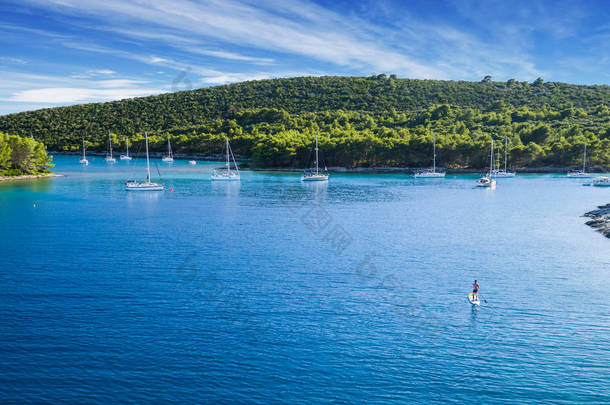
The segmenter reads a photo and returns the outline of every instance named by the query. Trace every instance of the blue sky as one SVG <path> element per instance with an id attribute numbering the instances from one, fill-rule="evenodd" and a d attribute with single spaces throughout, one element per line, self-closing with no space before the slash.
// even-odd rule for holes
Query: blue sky
<path id="1" fill-rule="evenodd" d="M 610 1 L 544 1 L 454 0 L 436 1 L 262 0 L 153 0 L 147 1 L 109 0 L 4 0 L 0 4 L 0 114 L 54 106 L 125 98 L 255 79 L 309 75 L 362 75 L 394 73 L 401 77 L 429 79 L 479 80 L 488 73 L 496 80 L 514 79 L 531 81 L 540 76 L 546 80 L 586 84 L 610 84 Z"/>

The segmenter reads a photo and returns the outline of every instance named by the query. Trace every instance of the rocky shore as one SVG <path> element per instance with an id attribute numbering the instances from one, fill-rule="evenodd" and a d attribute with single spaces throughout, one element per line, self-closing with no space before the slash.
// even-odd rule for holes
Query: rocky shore
<path id="1" fill-rule="evenodd" d="M 62 175 L 51 173 L 47 173 L 49 174 L 31 175 L 7 176 L 0 176 L 0 182 L 11 181 L 24 180 L 37 179 L 53 177 L 58 177 L 62 176 Z"/>
<path id="2" fill-rule="evenodd" d="M 592 219 L 588 221 L 585 224 L 595 229 L 610 239 L 610 204 L 608 204 L 603 206 L 599 206 L 597 210 L 595 210 L 585 213 L 584 216 Z"/>

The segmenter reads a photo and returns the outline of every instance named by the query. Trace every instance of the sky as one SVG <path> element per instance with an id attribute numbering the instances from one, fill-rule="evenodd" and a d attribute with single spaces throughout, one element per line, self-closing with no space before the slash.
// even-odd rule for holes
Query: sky
<path id="1" fill-rule="evenodd" d="M 581 84 L 610 84 L 610 1 L 524 0 L 402 0 L 210 0 L 1 0 L 0 8 L 0 114 L 65 105 L 121 99 L 251 80 L 284 77 L 332 75 L 366 76 L 384 73 L 406 78 L 454 80 L 480 80 L 488 73 L 495 80 L 533 81 L 537 78 Z"/>

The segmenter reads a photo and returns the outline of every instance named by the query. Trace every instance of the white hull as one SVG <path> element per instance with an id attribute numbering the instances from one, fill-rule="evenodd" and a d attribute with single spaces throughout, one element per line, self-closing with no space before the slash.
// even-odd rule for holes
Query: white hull
<path id="1" fill-rule="evenodd" d="M 569 173 L 568 172 L 567 177 L 572 178 L 589 178 L 593 177 L 592 174 L 580 172 L 576 172 L 574 173 Z"/>
<path id="2" fill-rule="evenodd" d="M 498 172 L 494 172 L 493 175 L 497 178 L 511 178 L 515 177 L 516 174 L 513 172 L 508 172 L 500 171 Z"/>
<path id="3" fill-rule="evenodd" d="M 606 177 L 602 177 L 598 179 L 595 179 L 591 184 L 592 186 L 599 187 L 610 187 L 610 178 Z"/>
<path id="4" fill-rule="evenodd" d="M 135 182 L 127 182 L 125 186 L 126 190 L 131 191 L 162 191 L 164 188 L 164 186 L 156 183 L 142 182 L 137 182 L 133 181 Z"/>
<path id="5" fill-rule="evenodd" d="M 238 173 L 234 172 L 228 172 L 230 173 L 220 171 L 216 171 L 211 174 L 211 179 L 215 181 L 240 181 L 240 176 Z"/>
<path id="6" fill-rule="evenodd" d="M 132 160 L 132 157 L 130 156 L 121 155 L 120 158 L 120 160 Z"/>
<path id="7" fill-rule="evenodd" d="M 89 164 L 88 160 L 84 158 L 81 158 L 79 162 L 80 164 L 87 165 Z"/>
<path id="8" fill-rule="evenodd" d="M 107 157 L 106 159 L 105 157 L 105 161 L 108 163 L 116 163 L 116 159 L 114 158 Z"/>
<path id="9" fill-rule="evenodd" d="M 174 159 L 170 157 L 163 157 L 162 160 L 163 162 L 170 163 L 174 162 Z"/>
<path id="10" fill-rule="evenodd" d="M 192 160 L 188 162 L 190 165 L 195 165 L 198 163 L 196 161 Z"/>
<path id="11" fill-rule="evenodd" d="M 304 175 L 301 177 L 301 181 L 309 182 L 318 181 L 328 181 L 329 176 L 328 175 L 318 174 L 315 174 L 311 175 Z"/>
<path id="12" fill-rule="evenodd" d="M 480 178 L 482 179 L 478 179 L 477 182 L 476 187 L 487 188 L 495 188 L 496 186 L 496 180 L 494 179 L 488 180 L 490 179 L 484 178 Z"/>
<path id="13" fill-rule="evenodd" d="M 416 178 L 444 178 L 446 174 L 445 172 L 423 172 L 421 173 L 415 173 L 414 176 Z"/>

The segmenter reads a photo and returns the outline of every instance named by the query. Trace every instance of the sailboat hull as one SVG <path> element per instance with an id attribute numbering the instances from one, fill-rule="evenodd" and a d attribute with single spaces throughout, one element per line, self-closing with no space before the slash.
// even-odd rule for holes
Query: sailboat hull
<path id="1" fill-rule="evenodd" d="M 319 181 L 317 182 L 324 181 L 328 181 L 329 176 L 328 175 L 318 174 L 314 174 L 312 175 L 304 175 L 301 177 L 301 181 L 308 182 L 312 182 Z"/>
<path id="2" fill-rule="evenodd" d="M 133 181 L 135 182 L 127 182 L 125 186 L 126 190 L 131 191 L 162 191 L 164 190 L 164 186 L 156 183 L 142 182 L 137 182 Z"/>

